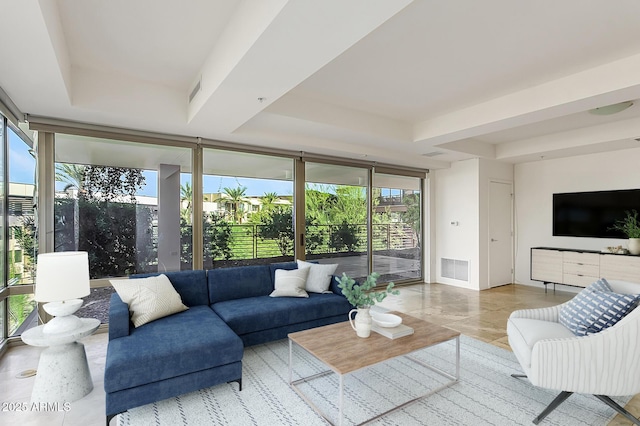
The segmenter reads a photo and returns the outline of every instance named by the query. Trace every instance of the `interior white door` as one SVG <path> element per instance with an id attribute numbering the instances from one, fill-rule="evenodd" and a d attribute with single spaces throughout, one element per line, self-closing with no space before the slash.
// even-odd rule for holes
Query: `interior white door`
<path id="1" fill-rule="evenodd" d="M 513 279 L 513 261 L 512 250 L 513 246 L 512 225 L 512 184 L 510 183 L 491 181 L 489 187 L 489 287 L 493 287 L 512 283 Z"/>

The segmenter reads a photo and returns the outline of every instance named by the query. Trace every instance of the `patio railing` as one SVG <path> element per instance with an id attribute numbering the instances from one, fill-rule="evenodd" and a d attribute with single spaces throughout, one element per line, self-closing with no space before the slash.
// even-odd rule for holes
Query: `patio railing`
<path id="1" fill-rule="evenodd" d="M 345 225 L 313 225 L 306 228 L 306 233 L 307 254 L 327 254 L 357 252 L 367 252 L 367 239 L 366 224 L 349 224 Z M 275 239 L 264 239 L 260 237 L 260 228 L 265 225 L 249 224 L 231 225 L 232 231 L 232 238 L 231 245 L 232 259 L 251 259 L 275 257 L 286 255 L 293 255 L 293 243 L 292 236 L 288 237 L 290 249 L 283 254 L 280 249 Z M 388 223 L 384 224 L 374 224 L 372 228 L 372 245 L 373 251 L 388 250 L 398 250 L 414 248 L 419 244 L 416 233 L 410 225 L 403 223 Z"/>

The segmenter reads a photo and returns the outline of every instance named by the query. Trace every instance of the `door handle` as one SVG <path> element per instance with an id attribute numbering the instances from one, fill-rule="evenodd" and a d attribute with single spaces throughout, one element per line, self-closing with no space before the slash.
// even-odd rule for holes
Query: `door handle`
<path id="1" fill-rule="evenodd" d="M 494 242 L 499 241 L 497 239 L 491 238 L 491 242 Z"/>

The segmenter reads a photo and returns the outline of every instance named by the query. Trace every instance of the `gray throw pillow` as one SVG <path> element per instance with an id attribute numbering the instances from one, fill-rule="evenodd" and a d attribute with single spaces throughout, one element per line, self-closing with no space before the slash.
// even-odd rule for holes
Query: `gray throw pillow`
<path id="1" fill-rule="evenodd" d="M 300 260 L 296 260 L 299 269 L 309 269 L 308 276 L 306 282 L 305 288 L 306 292 L 321 293 L 329 292 L 332 277 L 338 266 L 338 264 L 316 264 Z"/>
<path id="2" fill-rule="evenodd" d="M 270 297 L 303 297 L 308 298 L 309 296 L 305 289 L 305 285 L 309 269 L 305 268 L 306 269 L 296 269 L 292 270 L 276 269 L 275 272 L 275 277 L 274 290 L 270 295 Z"/>

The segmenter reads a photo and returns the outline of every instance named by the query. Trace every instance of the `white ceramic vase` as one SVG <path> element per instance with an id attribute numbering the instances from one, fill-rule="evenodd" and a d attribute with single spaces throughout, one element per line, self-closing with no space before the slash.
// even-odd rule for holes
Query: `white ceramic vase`
<path id="1" fill-rule="evenodd" d="M 628 245 L 628 249 L 630 254 L 635 255 L 640 255 L 640 238 L 629 238 Z"/>
<path id="2" fill-rule="evenodd" d="M 372 320 L 370 313 L 370 308 L 359 308 L 351 310 L 348 315 L 352 327 L 356 332 L 357 336 L 363 338 L 368 338 L 371 332 Z M 353 320 L 352 314 L 356 312 L 355 320 Z"/>

